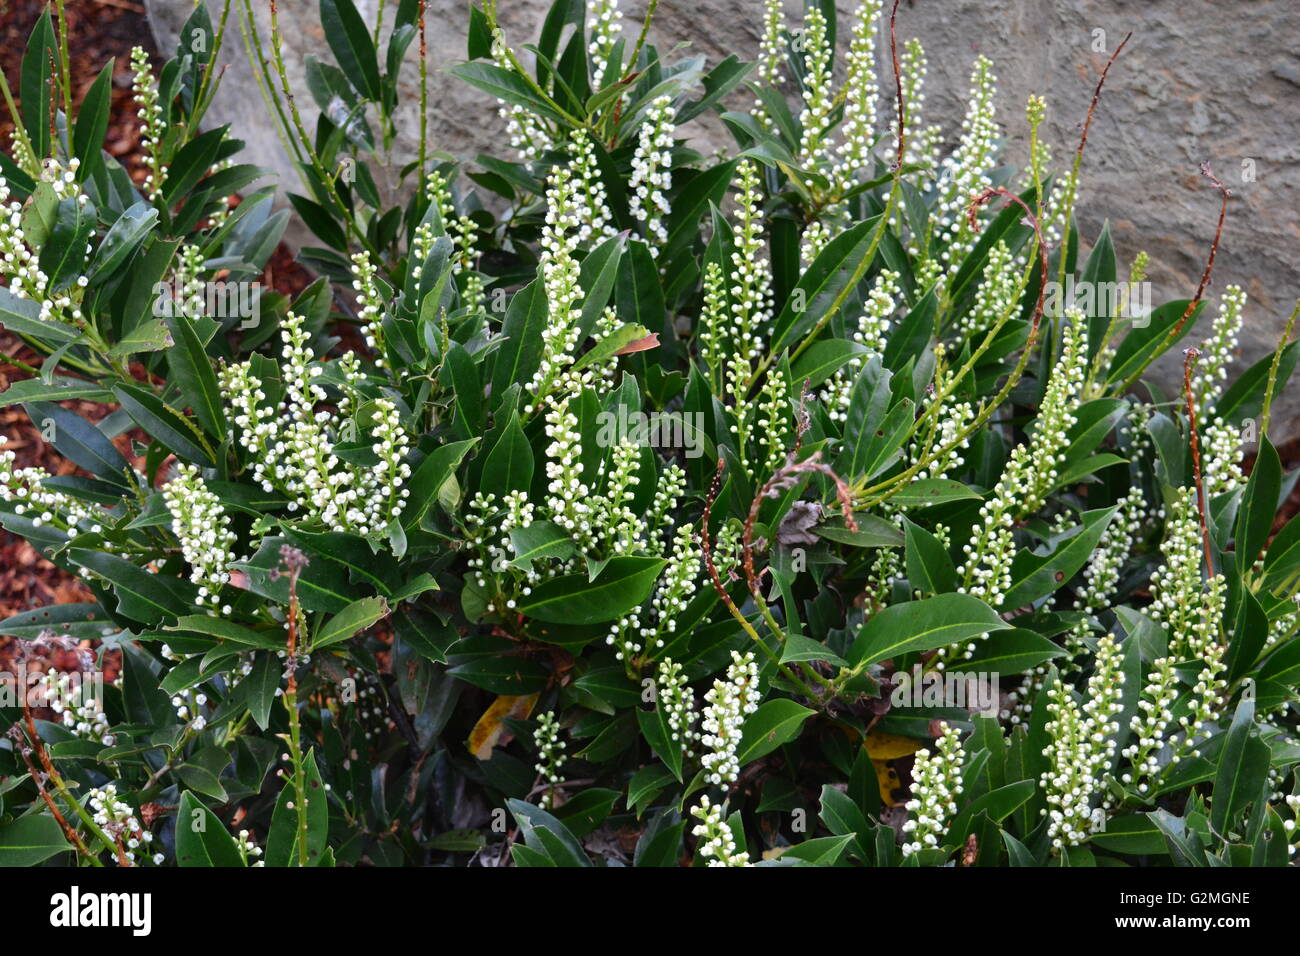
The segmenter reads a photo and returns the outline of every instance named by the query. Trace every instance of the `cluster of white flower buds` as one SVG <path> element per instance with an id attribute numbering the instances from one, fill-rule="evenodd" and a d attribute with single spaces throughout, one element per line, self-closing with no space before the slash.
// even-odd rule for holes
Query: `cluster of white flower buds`
<path id="1" fill-rule="evenodd" d="M 396 403 L 384 397 L 371 400 L 370 424 L 371 450 L 378 460 L 374 465 L 355 465 L 341 461 L 335 452 L 335 442 L 349 440 L 348 427 L 356 428 L 351 412 L 360 404 L 353 383 L 358 377 L 356 356 L 349 352 L 337 362 L 344 379 L 336 412 L 314 410 L 329 397 L 317 380 L 325 369 L 312 363 L 303 317 L 289 311 L 281 328 L 283 344 L 281 371 L 285 386 L 285 402 L 277 412 L 265 407 L 266 393 L 248 361 L 225 368 L 220 376 L 224 394 L 232 409 L 243 447 L 253 462 L 253 478 L 267 492 L 278 491 L 290 498 L 289 512 L 300 513 L 304 520 L 323 522 L 330 530 L 377 536 L 400 516 L 410 492 L 405 483 L 410 476 L 410 467 L 405 460 L 410 444 Z M 343 423 L 336 438 L 330 436 L 330 423 Z"/>
<path id="2" fill-rule="evenodd" d="M 1197 402 L 1200 413 L 1206 417 L 1222 394 L 1228 373 L 1228 365 L 1236 353 L 1247 295 L 1240 286 L 1234 284 L 1226 287 L 1220 298 L 1219 311 L 1214 320 L 1211 337 L 1201 349 L 1197 372 Z"/>
<path id="3" fill-rule="evenodd" d="M 709 380 L 715 393 L 720 390 L 725 362 L 728 355 L 729 305 L 727 298 L 726 282 L 721 265 L 715 261 L 707 261 L 705 267 L 702 283 L 702 304 L 699 321 L 700 358 L 708 372 Z"/>
<path id="4" fill-rule="evenodd" d="M 879 93 L 875 45 L 878 23 L 882 8 L 882 0 L 862 0 L 856 11 L 847 58 L 842 141 L 838 147 L 837 178 L 841 188 L 851 187 L 860 171 L 871 171 L 871 148 L 875 139 Z"/>
<path id="5" fill-rule="evenodd" d="M 1011 587 L 1010 570 L 1014 552 L 1012 530 L 1016 517 L 1032 514 L 1042 508 L 1057 479 L 1059 463 L 1067 445 L 1069 431 L 1075 421 L 1087 358 L 1086 323 L 1081 313 L 1072 309 L 1064 332 L 1062 354 L 1052 372 L 1030 442 L 1015 447 L 998 483 L 980 509 L 980 520 L 969 544 L 963 548 L 967 560 L 960 572 L 964 582 L 963 591 L 984 599 L 998 608 Z"/>
<path id="6" fill-rule="evenodd" d="M 971 89 L 959 144 L 952 154 L 943 161 L 940 173 L 940 192 L 935 214 L 941 230 L 940 239 L 945 245 L 939 256 L 951 268 L 959 267 L 974 244 L 976 235 L 967 215 L 967 208 L 971 201 L 992 184 L 987 175 L 995 154 L 995 144 L 1000 134 L 995 117 L 995 78 L 992 72 L 992 61 L 981 55 L 975 62 L 971 76 Z"/>
<path id="7" fill-rule="evenodd" d="M 694 526 L 682 525 L 676 529 L 671 555 L 651 602 L 653 623 L 643 625 L 640 630 L 641 639 L 653 654 L 664 647 L 666 637 L 674 634 L 680 615 L 685 611 L 696 588 L 701 566 L 699 551 L 694 539 Z"/>
<path id="8" fill-rule="evenodd" d="M 764 466 L 768 472 L 774 472 L 782 466 L 787 458 L 791 417 L 790 387 L 783 370 L 774 366 L 768 372 L 762 384 L 757 405 L 757 430 L 762 437 L 765 450 Z"/>
<path id="9" fill-rule="evenodd" d="M 731 307 L 731 348 L 738 356 L 750 361 L 762 353 L 764 345 L 763 335 L 771 319 L 774 302 L 770 264 L 763 252 L 764 215 L 762 209 L 763 200 L 757 166 L 746 158 L 737 167 L 738 195 L 736 209 L 735 248 L 732 254 L 729 292 Z"/>
<path id="10" fill-rule="evenodd" d="M 983 276 L 970 311 L 961 317 L 958 331 L 967 335 L 989 329 L 1010 313 L 1016 303 L 1020 289 L 1020 277 L 1012 254 L 1005 241 L 1000 240 L 990 249 Z"/>
<path id="11" fill-rule="evenodd" d="M 660 474 L 649 511 L 646 518 L 646 526 L 648 535 L 647 550 L 662 556 L 664 552 L 665 540 L 663 534 L 655 529 L 667 529 L 672 527 L 672 516 L 676 511 L 680 499 L 686 487 L 686 472 L 675 462 L 669 462 Z"/>
<path id="12" fill-rule="evenodd" d="M 616 444 L 611 453 L 605 492 L 599 498 L 595 516 L 599 526 L 599 533 L 603 546 L 609 553 L 620 554 L 628 553 L 642 546 L 646 537 L 646 528 L 641 516 L 633 509 L 632 504 L 637 495 L 636 488 L 639 484 L 640 446 L 626 439 Z"/>
<path id="13" fill-rule="evenodd" d="M 799 118 L 801 137 L 798 159 L 799 165 L 805 169 L 817 169 L 825 163 L 828 157 L 828 138 L 831 116 L 835 103 L 832 69 L 833 51 L 828 35 L 828 26 L 825 15 L 817 5 L 809 5 L 806 9 L 802 39 L 804 59 L 802 100 L 804 104 Z"/>
<path id="14" fill-rule="evenodd" d="M 105 746 L 113 746 L 116 738 L 109 732 L 110 721 L 103 709 L 103 703 L 97 682 L 85 680 L 82 674 L 61 673 L 51 666 L 39 679 L 38 683 L 46 703 L 58 716 L 63 727 L 78 737 L 99 742 Z"/>
<path id="15" fill-rule="evenodd" d="M 196 603 L 219 604 L 220 588 L 229 581 L 229 567 L 236 559 L 232 549 L 237 537 L 230 528 L 230 520 L 218 496 L 209 489 L 199 469 L 191 464 L 179 463 L 174 478 L 163 487 L 163 497 L 172 518 L 172 530 L 179 540 L 183 556 L 191 569 L 190 580 L 200 587 Z"/>
<path id="16" fill-rule="evenodd" d="M 209 699 L 206 693 L 194 687 L 181 691 L 171 697 L 170 701 L 179 719 L 189 722 L 189 728 L 194 732 L 200 732 L 207 727 L 207 716 L 205 712 L 208 708 Z"/>
<path id="17" fill-rule="evenodd" d="M 1300 826 L 1297 821 L 1300 817 L 1300 795 L 1295 794 L 1285 796 L 1285 805 L 1290 808 L 1293 816 L 1282 821 L 1288 840 L 1288 855 L 1294 857 L 1300 850 Z"/>
<path id="18" fill-rule="evenodd" d="M 145 163 L 149 171 L 143 184 L 146 195 L 151 201 L 158 199 L 168 171 L 162 160 L 162 149 L 167 130 L 162 107 L 159 101 L 159 89 L 157 81 L 153 75 L 146 52 L 142 47 L 136 46 L 131 51 L 130 57 L 133 71 L 132 87 L 141 125 L 141 145 L 145 155 Z"/>
<path id="19" fill-rule="evenodd" d="M 587 12 L 588 52 L 592 66 L 591 89 L 598 92 L 605 86 L 607 78 L 612 81 L 618 77 L 608 76 L 611 65 L 616 71 L 622 64 L 611 63 L 611 57 L 622 30 L 622 18 L 618 9 L 618 0 L 587 0 L 586 7 Z"/>
<path id="20" fill-rule="evenodd" d="M 913 769 L 912 798 L 904 805 L 910 816 L 901 829 L 908 836 L 901 849 L 905 857 L 927 849 L 937 849 L 957 811 L 957 799 L 963 791 L 962 777 L 965 755 L 956 729 L 944 722 L 933 754 L 928 748 L 916 751 Z"/>
<path id="21" fill-rule="evenodd" d="M 548 480 L 546 510 L 553 521 L 571 536 L 584 554 L 592 549 L 596 540 L 590 497 L 591 491 L 583 477 L 582 456 L 583 452 L 576 414 L 571 409 L 571 401 L 566 397 L 562 400 L 548 399 L 546 414 L 546 433 L 551 442 L 547 449 L 546 473 Z"/>
<path id="22" fill-rule="evenodd" d="M 692 834 L 698 839 L 697 850 L 700 856 L 707 860 L 707 867 L 741 867 L 750 866 L 748 852 L 742 851 L 738 852 L 733 832 L 725 819 L 725 802 L 720 805 L 713 805 L 706 794 L 701 796 L 700 803 L 691 809 L 691 815 L 700 821 L 692 830 Z"/>
<path id="23" fill-rule="evenodd" d="M 535 510 L 525 491 L 513 491 L 506 494 L 502 503 L 504 512 L 497 507 L 495 494 L 478 492 L 471 501 L 466 516 L 466 538 L 472 552 L 467 561 L 475 576 L 475 581 L 481 589 L 488 586 L 488 575 L 505 569 L 512 558 L 510 534 L 513 530 L 526 527 L 533 523 Z M 523 571 L 528 582 L 533 583 L 541 578 L 536 570 Z"/>
<path id="24" fill-rule="evenodd" d="M 498 99 L 499 114 L 506 123 L 506 132 L 511 145 L 517 151 L 521 162 L 534 160 L 555 146 L 553 138 L 543 122 L 531 111 L 520 105 L 509 104 L 504 100 Z M 491 47 L 493 61 L 497 66 L 507 70 L 513 70 L 501 30 L 497 29 L 494 35 Z"/>
<path id="25" fill-rule="evenodd" d="M 638 143 L 632 159 L 632 175 L 629 183 L 630 213 L 637 220 L 644 223 L 652 254 L 657 255 L 659 246 L 667 241 L 668 236 L 665 220 L 669 213 L 668 191 L 671 187 L 671 153 L 674 143 L 675 126 L 673 121 L 675 113 L 671 96 L 661 95 L 650 103 L 644 120 L 638 130 Z"/>
<path id="26" fill-rule="evenodd" d="M 23 222 L 23 204 L 9 201 L 10 190 L 6 180 L 0 176 L 0 277 L 8 280 L 6 288 L 15 297 L 39 303 L 39 319 L 83 327 L 86 320 L 80 307 L 82 292 L 89 282 L 85 276 L 79 276 L 66 288 L 54 290 L 48 276 L 39 266 L 40 248 L 30 248 Z M 57 201 L 73 200 L 83 206 L 90 201 L 75 178 L 81 161 L 76 157 L 69 159 L 66 168 L 58 159 L 44 159 L 39 175 L 41 184 L 48 185 Z M 89 257 L 93 249 L 88 242 L 84 250 Z"/>
<path id="27" fill-rule="evenodd" d="M 484 278 L 474 267 L 478 257 L 477 240 L 479 227 L 470 215 L 461 215 L 448 225 L 448 232 L 453 241 L 454 253 L 451 262 L 452 274 L 464 276 L 462 294 L 464 304 L 471 306 L 481 305 L 486 289 Z"/>
<path id="28" fill-rule="evenodd" d="M 1180 686 L 1174 666 L 1177 662 L 1173 658 L 1166 656 L 1153 661 L 1147 681 L 1137 705 L 1138 711 L 1130 720 L 1131 741 L 1121 753 L 1132 768 L 1119 777 L 1125 785 L 1134 786 L 1139 793 L 1147 794 L 1150 782 L 1160 770 L 1159 756 L 1166 743 L 1166 735 L 1174 719 L 1172 708 L 1179 694 Z M 1171 760 L 1177 761 L 1177 754 L 1172 754 Z"/>
<path id="29" fill-rule="evenodd" d="M 356 293 L 357 314 L 361 324 L 361 333 L 377 367 L 384 368 L 384 340 L 382 324 L 385 312 L 384 301 L 375 278 L 377 270 L 371 261 L 368 253 L 363 250 L 352 255 L 353 277 L 352 287 Z"/>
<path id="30" fill-rule="evenodd" d="M 1213 646 L 1217 644 L 1226 600 L 1226 581 L 1220 573 L 1202 580 L 1202 532 L 1200 526 L 1195 489 L 1175 489 L 1169 508 L 1160 513 L 1166 520 L 1163 550 L 1165 561 L 1152 575 L 1150 589 L 1153 599 L 1147 613 L 1166 627 L 1169 639 L 1169 653 L 1182 660 L 1205 659 Z"/>
<path id="31" fill-rule="evenodd" d="M 86 802 L 92 812 L 92 820 L 111 838 L 121 842 L 122 853 L 130 864 L 136 863 L 137 851 L 148 848 L 153 840 L 153 834 L 143 829 L 132 807 L 119 797 L 116 785 L 110 782 L 101 788 L 92 788 L 87 792 Z M 152 855 L 152 862 L 159 866 L 165 859 L 162 853 Z"/>
<path id="32" fill-rule="evenodd" d="M 759 81 L 768 86 L 777 87 L 784 81 L 784 49 L 782 35 L 784 28 L 784 0 L 764 0 L 763 29 L 760 44 L 757 73 Z M 771 128 L 774 122 L 767 114 L 761 99 L 755 99 L 751 113 L 764 128 Z"/>
<path id="33" fill-rule="evenodd" d="M 937 173 L 939 144 L 943 133 L 937 125 L 925 126 L 923 122 L 923 109 L 925 101 L 924 79 L 928 72 L 926 55 L 919 39 L 913 38 L 906 43 L 899 59 L 900 80 L 904 94 L 904 126 L 905 136 L 903 165 L 920 166 L 922 173 L 918 188 L 922 188 L 928 177 Z M 895 114 L 884 144 L 885 157 L 891 161 L 896 158 L 898 131 L 897 119 Z"/>
<path id="34" fill-rule="evenodd" d="M 694 707 L 695 697 L 681 664 L 666 657 L 658 666 L 656 680 L 657 706 L 663 710 L 671 741 L 678 745 L 686 757 L 693 756 L 693 742 L 698 736 L 693 727 L 695 719 Z"/>
<path id="35" fill-rule="evenodd" d="M 608 194 L 597 164 L 592 140 L 587 130 L 575 130 L 571 137 L 573 157 L 570 169 L 575 193 L 574 207 L 578 220 L 575 241 L 580 244 L 602 240 L 618 234 L 613 222 L 613 215 L 608 205 Z M 632 200 L 635 207 L 637 196 Z"/>
<path id="36" fill-rule="evenodd" d="M 1203 451 L 1203 483 L 1206 495 L 1210 498 L 1244 487 L 1246 480 L 1242 467 L 1244 448 L 1241 433 L 1235 425 L 1216 417 L 1202 432 Z"/>
<path id="37" fill-rule="evenodd" d="M 265 867 L 265 861 L 259 858 L 264 854 L 262 848 L 255 843 L 249 830 L 243 829 L 238 832 L 236 846 L 245 863 L 253 867 Z M 249 864 L 250 858 L 255 861 Z"/>
<path id="38" fill-rule="evenodd" d="M 865 347 L 867 352 L 854 357 L 838 370 L 828 383 L 822 397 L 829 419 L 842 423 L 847 422 L 852 389 L 858 373 L 871 354 L 883 354 L 892 316 L 901 297 L 900 273 L 883 268 L 876 278 L 864 305 L 854 337 L 856 343 Z"/>
<path id="39" fill-rule="evenodd" d="M 701 757 L 705 780 L 714 785 L 732 784 L 740 774 L 737 752 L 741 739 L 745 718 L 757 709 L 760 698 L 757 666 L 752 652 L 740 653 L 732 650 L 732 664 L 728 667 L 726 679 L 715 679 L 712 687 L 705 695 L 706 704 L 701 723 L 700 744 L 709 751 Z"/>
<path id="40" fill-rule="evenodd" d="M 1192 704 L 1190 712 L 1180 717 L 1178 721 L 1184 735 L 1180 743 L 1175 749 L 1175 757 L 1200 756 L 1197 739 L 1207 727 L 1217 721 L 1222 712 L 1227 684 L 1223 677 L 1228 665 L 1223 661 L 1227 650 L 1221 643 L 1207 646 L 1200 659 L 1205 662 L 1191 691 Z"/>
<path id="41" fill-rule="evenodd" d="M 83 523 L 92 534 L 101 531 L 98 510 L 72 496 L 44 486 L 51 476 L 45 470 L 35 466 L 15 468 L 16 452 L 6 447 L 8 437 L 0 434 L 0 501 L 13 504 L 13 510 L 16 515 L 27 517 L 35 527 L 50 526 L 61 530 L 70 537 L 76 537 Z"/>
<path id="42" fill-rule="evenodd" d="M 1102 535 L 1095 550 L 1083 572 L 1085 582 L 1076 599 L 1076 608 L 1096 611 L 1107 607 L 1119 582 L 1120 576 L 1145 517 L 1145 502 L 1140 488 L 1136 488 L 1118 501 L 1118 510 Z"/>
<path id="43" fill-rule="evenodd" d="M 549 808 L 552 804 L 554 788 L 565 781 L 560 771 L 566 759 L 566 743 L 559 739 L 560 731 L 560 724 L 554 712 L 549 711 L 538 717 L 538 725 L 534 733 L 534 743 L 538 751 L 538 761 L 534 768 L 548 786 L 541 796 L 540 805 L 544 808 Z"/>
<path id="44" fill-rule="evenodd" d="M 1048 835 L 1055 852 L 1085 841 L 1093 826 L 1094 804 L 1103 797 L 1103 777 L 1115 755 L 1115 735 L 1120 727 L 1116 718 L 1122 707 L 1122 689 L 1125 679 L 1122 664 L 1123 653 L 1111 634 L 1099 640 L 1094 669 L 1082 707 L 1075 701 L 1068 686 L 1058 678 L 1049 690 L 1048 710 L 1051 718 L 1046 725 L 1049 741 L 1046 751 L 1050 768 L 1040 778 L 1048 806 L 1043 812 L 1048 818 Z M 1096 813 L 1104 813 L 1104 807 L 1098 807 Z"/>
<path id="45" fill-rule="evenodd" d="M 583 226 L 579 203 L 571 171 L 562 167 L 556 170 L 547 186 L 545 224 L 541 239 L 542 252 L 540 265 L 542 286 L 548 306 L 549 319 L 542 333 L 542 355 L 537 369 L 526 389 L 535 399 L 530 412 L 537 413 L 541 400 L 548 395 L 565 369 L 572 363 L 578 342 L 582 292 L 579 282 L 580 266 L 574 254 L 578 247 L 577 237 Z"/>

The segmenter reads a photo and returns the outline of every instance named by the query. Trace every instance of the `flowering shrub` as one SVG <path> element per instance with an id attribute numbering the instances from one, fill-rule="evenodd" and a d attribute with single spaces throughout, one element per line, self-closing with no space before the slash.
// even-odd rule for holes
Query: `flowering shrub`
<path id="1" fill-rule="evenodd" d="M 1029 155 L 1000 166 L 993 63 L 979 57 L 956 147 L 923 115 L 925 50 L 893 43 L 895 10 L 864 0 L 847 25 L 817 4 L 796 24 L 769 1 L 757 63 L 665 55 L 608 0 L 555 4 L 525 69 L 491 2 L 470 9 L 468 60 L 450 71 L 498 100 L 510 150 L 462 163 L 426 147 L 388 183 L 401 63 L 415 42 L 424 105 L 424 4 L 403 0 L 390 27 L 371 33 L 348 0 L 321 0 L 322 25 L 337 66 L 310 58 L 306 85 L 321 110 L 314 134 L 305 127 L 284 74 L 274 5 L 268 38 L 239 5 L 269 101 L 302 172 L 304 194 L 289 199 L 322 244 L 300 254 L 323 277 L 292 301 L 265 294 L 250 334 L 239 316 L 213 315 L 204 287 L 221 276 L 256 277 L 283 224 L 254 193 L 232 208 L 226 197 L 249 180 L 224 129 L 194 135 L 212 86 L 211 56 L 184 50 L 157 75 L 136 61 L 151 176 L 139 188 L 98 151 L 104 102 L 91 93 L 73 122 L 45 68 L 59 44 L 47 16 L 33 33 L 13 154 L 4 158 L 0 320 L 45 357 L 38 374 L 5 392 L 82 473 L 60 479 L 0 456 L 0 523 L 85 580 L 97 603 L 41 608 L 1 623 L 40 679 L 0 711 L 13 730 L 0 750 L 0 863 L 66 859 L 133 864 L 899 865 L 1286 864 L 1297 850 L 1298 523 L 1271 530 L 1291 483 L 1267 437 L 1269 406 L 1296 363 L 1289 343 L 1229 383 L 1226 373 L 1247 304 L 1240 289 L 1175 301 L 1138 313 L 1092 291 L 1122 281 L 1108 230 L 1084 244 L 1072 216 L 1091 109 L 1072 166 L 1053 174 L 1039 98 L 1028 102 Z M 99 643 L 83 667 L 99 694 L 69 705 L 44 651 Z M 1186 389 L 1168 396 L 1142 378 L 1154 359 L 1185 343 Z M 734 145 L 707 156 L 685 136 L 692 119 L 726 131 Z M 56 403 L 71 397 L 120 407 L 96 426 Z M 882 37 L 895 74 L 883 85 L 873 71 Z M 221 45 L 201 4 L 189 26 Z M 179 290 L 157 315 L 156 283 Z M 110 440 L 131 430 L 133 461 Z"/>

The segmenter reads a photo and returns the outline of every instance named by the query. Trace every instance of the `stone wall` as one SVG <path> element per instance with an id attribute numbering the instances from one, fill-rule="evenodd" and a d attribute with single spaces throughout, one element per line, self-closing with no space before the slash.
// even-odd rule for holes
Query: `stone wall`
<path id="1" fill-rule="evenodd" d="M 926 120 L 942 122 L 951 143 L 959 129 L 971 60 L 981 52 L 994 60 L 999 81 L 998 112 L 1008 136 L 1008 160 L 1020 166 L 1025 156 L 1023 105 L 1030 92 L 1045 95 L 1050 109 L 1046 132 L 1059 164 L 1070 158 L 1101 66 L 1127 32 L 1134 34 L 1110 78 L 1090 136 L 1079 213 L 1085 241 L 1108 219 L 1124 264 L 1141 248 L 1150 253 L 1154 302 L 1194 293 L 1219 211 L 1217 196 L 1197 171 L 1204 159 L 1235 191 L 1210 293 L 1236 282 L 1249 292 L 1239 369 L 1271 349 L 1300 290 L 1297 260 L 1300 227 L 1300 5 L 1291 0 L 1228 3 L 1194 0 L 905 0 L 899 11 L 900 40 L 917 35 L 928 53 Z M 762 0 L 662 0 L 651 36 L 663 50 L 686 40 L 713 62 L 732 52 L 751 59 L 758 47 Z M 465 157 L 501 148 L 501 126 L 490 98 L 444 73 L 431 74 L 430 129 L 435 146 Z M 285 184 L 297 183 L 269 122 L 237 33 L 233 30 L 224 55 L 231 64 L 211 116 L 215 122 L 229 122 L 249 145 L 248 160 L 279 170 Z M 290 80 L 304 91 L 301 64 L 306 53 L 328 56 L 314 0 L 279 0 Z M 466 0 L 432 0 L 428 17 L 431 62 L 436 69 L 465 58 Z M 548 3 L 541 0 L 508 0 L 500 5 L 503 28 L 515 48 L 534 40 Z M 145 0 L 161 49 L 172 49 L 192 0 Z M 1274 439 L 1300 436 L 1300 390 L 1291 388 L 1274 412 Z M 415 96 L 407 95 L 403 131 L 418 131 Z M 1170 356 L 1161 372 L 1169 382 L 1176 381 L 1178 358 Z M 706 143 L 723 143 L 721 131 L 705 127 L 699 134 Z M 357 0 L 364 16 L 373 16 L 376 0 Z M 266 6 L 257 2 L 264 37 L 268 35 Z M 639 15 L 644 3 L 623 1 L 625 8 Z M 397 145 L 399 155 L 412 144 L 409 132 Z"/>

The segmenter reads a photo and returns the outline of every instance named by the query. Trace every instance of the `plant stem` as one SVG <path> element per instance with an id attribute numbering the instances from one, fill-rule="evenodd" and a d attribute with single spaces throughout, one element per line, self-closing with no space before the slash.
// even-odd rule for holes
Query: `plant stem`
<path id="1" fill-rule="evenodd" d="M 61 80 L 63 88 L 63 93 L 65 120 L 71 130 L 72 116 L 70 60 L 68 32 L 65 7 L 65 0 L 56 0 L 56 11 L 57 15 Z M 17 124 L 18 118 L 15 114 L 14 120 Z"/>
<path id="2" fill-rule="evenodd" d="M 294 806 L 297 822 L 297 846 L 298 866 L 303 867 L 309 866 L 308 841 L 308 812 L 304 762 L 301 745 L 301 726 L 297 698 L 296 668 L 299 637 L 298 631 L 301 612 L 296 589 L 301 564 L 290 558 L 285 561 L 288 565 L 289 589 L 287 659 L 287 673 L 284 700 L 290 728 L 290 756 L 292 768 L 292 783 L 294 790 Z"/>
<path id="3" fill-rule="evenodd" d="M 1291 337 L 1297 318 L 1300 314 L 1300 299 L 1296 305 L 1287 322 L 1271 363 L 1261 415 L 1259 430 L 1260 439 L 1266 435 L 1281 357 Z"/>
<path id="4" fill-rule="evenodd" d="M 1192 368 L 1200 352 L 1193 347 L 1186 350 L 1184 365 L 1184 390 L 1189 423 L 1190 439 L 1193 462 L 1194 478 L 1198 499 L 1198 517 L 1202 533 L 1205 565 L 1206 577 L 1213 577 L 1214 571 L 1206 511 L 1207 503 L 1202 474 L 1200 447 L 1191 377 Z"/>

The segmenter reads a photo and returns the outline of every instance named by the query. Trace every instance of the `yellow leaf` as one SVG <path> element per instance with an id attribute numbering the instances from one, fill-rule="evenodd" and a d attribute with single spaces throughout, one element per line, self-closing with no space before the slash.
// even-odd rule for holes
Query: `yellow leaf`
<path id="1" fill-rule="evenodd" d="M 913 738 L 873 731 L 866 736 L 865 746 L 870 757 L 874 760 L 891 760 L 910 755 L 925 746 L 925 742 Z"/>
<path id="2" fill-rule="evenodd" d="M 531 713 L 539 695 L 532 694 L 525 696 L 500 695 L 496 699 L 480 718 L 473 729 L 466 745 L 478 760 L 489 760 L 504 730 L 503 720 L 507 718 L 526 719 Z"/>
<path id="3" fill-rule="evenodd" d="M 895 791 L 901 789 L 901 785 L 897 773 L 886 759 L 872 759 L 872 763 L 876 773 L 881 799 L 885 805 L 891 807 L 899 805 L 902 801 L 896 799 L 894 795 Z"/>

